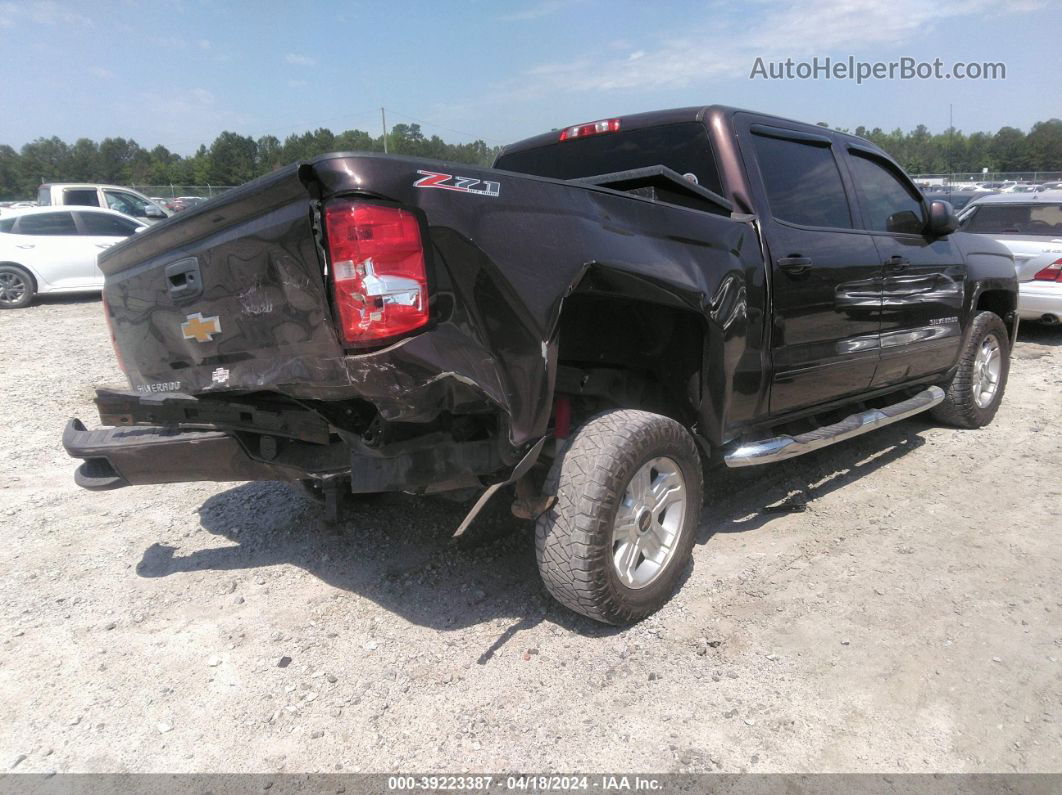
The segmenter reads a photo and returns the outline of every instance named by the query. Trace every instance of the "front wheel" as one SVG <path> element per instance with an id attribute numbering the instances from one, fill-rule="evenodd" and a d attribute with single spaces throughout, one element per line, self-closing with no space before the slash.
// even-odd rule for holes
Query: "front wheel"
<path id="1" fill-rule="evenodd" d="M 14 309 L 26 307 L 31 303 L 36 292 L 33 277 L 24 269 L 16 265 L 0 265 L 0 309 Z"/>
<path id="2" fill-rule="evenodd" d="M 702 503 L 702 475 L 699 452 L 689 432 L 672 419 L 643 411 L 616 410 L 597 415 L 578 428 L 551 468 L 544 491 L 557 497 L 554 505 L 536 521 L 536 555 L 541 576 L 549 592 L 565 606 L 588 617 L 610 624 L 632 624 L 655 612 L 670 599 L 691 556 Z"/>
<path id="3" fill-rule="evenodd" d="M 1009 374 L 1010 354 L 1010 343 L 1006 327 L 1000 317 L 995 313 L 983 311 L 975 314 L 960 354 L 958 368 L 951 382 L 947 387 L 944 401 L 931 411 L 935 419 L 959 427 L 972 429 L 985 426 L 992 421 L 1002 400 Z"/>

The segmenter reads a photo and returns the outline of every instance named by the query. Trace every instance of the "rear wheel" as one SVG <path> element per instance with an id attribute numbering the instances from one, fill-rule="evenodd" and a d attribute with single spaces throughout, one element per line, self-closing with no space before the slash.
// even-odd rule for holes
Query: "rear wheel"
<path id="1" fill-rule="evenodd" d="M 34 281 L 28 271 L 16 265 L 5 264 L 0 266 L 0 309 L 14 309 L 26 307 L 32 302 L 36 291 Z"/>
<path id="2" fill-rule="evenodd" d="M 702 503 L 702 477 L 699 453 L 691 436 L 680 424 L 666 417 L 641 411 L 615 410 L 593 417 L 577 430 L 551 469 L 544 491 L 557 497 L 555 503 L 536 522 L 536 553 L 539 570 L 547 589 L 560 603 L 588 617 L 611 624 L 629 624 L 645 618 L 669 600 L 691 556 Z"/>
<path id="3" fill-rule="evenodd" d="M 1006 327 L 1000 317 L 995 313 L 984 311 L 975 315 L 962 349 L 957 370 L 952 381 L 946 388 L 945 400 L 932 410 L 932 416 L 940 421 L 963 428 L 978 428 L 989 424 L 995 416 L 1003 396 L 1009 372 L 1010 354 L 1010 343 Z"/>

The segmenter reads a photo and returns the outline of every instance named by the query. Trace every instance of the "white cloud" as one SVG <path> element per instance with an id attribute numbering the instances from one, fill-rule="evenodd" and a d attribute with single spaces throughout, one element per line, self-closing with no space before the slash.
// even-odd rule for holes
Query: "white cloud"
<path id="1" fill-rule="evenodd" d="M 285 61 L 289 64 L 312 67 L 317 65 L 317 59 L 303 54 L 295 53 L 287 53 L 285 56 Z"/>
<path id="2" fill-rule="evenodd" d="M 1041 0 L 939 0 L 933 4 L 918 0 L 826 0 L 760 0 L 761 12 L 754 26 L 741 18 L 732 26 L 716 18 L 691 22 L 686 35 L 663 39 L 622 56 L 603 58 L 553 58 L 550 62 L 527 70 L 510 88 L 523 95 L 539 95 L 556 91 L 588 91 L 678 88 L 723 77 L 748 76 L 755 59 L 805 58 L 816 55 L 846 56 L 853 53 L 871 59 L 889 60 L 904 54 L 895 48 L 931 30 L 936 24 L 960 16 L 1029 11 L 1041 5 Z"/>
<path id="3" fill-rule="evenodd" d="M 205 39 L 200 39 L 198 42 L 199 49 L 204 50 L 210 50 L 212 46 L 211 40 Z"/>
<path id="4" fill-rule="evenodd" d="M 36 0 L 36 2 L 15 3 L 11 2 L 0 4 L 0 27 L 12 27 L 19 18 L 38 24 L 47 25 L 65 25 L 87 27 L 93 27 L 92 19 L 53 0 Z"/>
<path id="5" fill-rule="evenodd" d="M 90 74 L 102 79 L 109 79 L 114 77 L 114 73 L 105 68 L 96 66 L 89 69 Z"/>

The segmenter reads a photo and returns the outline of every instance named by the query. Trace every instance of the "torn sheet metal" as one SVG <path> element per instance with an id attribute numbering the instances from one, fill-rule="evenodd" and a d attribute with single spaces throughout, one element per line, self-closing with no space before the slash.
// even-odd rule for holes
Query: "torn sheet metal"
<path id="1" fill-rule="evenodd" d="M 710 434 L 721 435 L 733 404 L 760 391 L 759 328 L 764 321 L 766 291 L 760 245 L 752 223 L 633 197 L 605 188 L 462 166 L 461 177 L 500 185 L 489 194 L 415 188 L 424 171 L 441 171 L 434 161 L 388 156 L 342 154 L 283 169 L 161 223 L 109 250 L 99 261 L 106 278 L 104 296 L 118 350 L 133 388 L 150 391 L 159 383 L 189 394 L 271 391 L 296 398 L 322 400 L 365 399 L 391 422 L 427 422 L 442 412 L 496 412 L 503 415 L 513 448 L 538 440 L 547 430 L 555 380 L 558 324 L 567 295 L 591 289 L 682 309 L 704 318 L 712 373 L 705 373 L 707 393 L 697 410 Z M 316 235 L 318 201 L 349 193 L 399 203 L 423 214 L 430 238 L 431 320 L 428 329 L 376 351 L 343 350 L 334 324 L 326 273 Z M 194 257 L 203 281 L 200 295 L 183 297 L 166 278 L 167 264 Z M 180 329 L 194 313 L 216 319 L 221 333 L 187 338 Z"/>

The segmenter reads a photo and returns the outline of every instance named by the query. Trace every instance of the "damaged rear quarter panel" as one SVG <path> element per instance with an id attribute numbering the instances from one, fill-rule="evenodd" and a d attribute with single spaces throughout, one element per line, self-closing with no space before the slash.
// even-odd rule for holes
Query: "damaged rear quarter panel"
<path id="1" fill-rule="evenodd" d="M 429 421 L 441 411 L 499 411 L 507 418 L 511 444 L 519 447 L 544 435 L 550 418 L 557 357 L 557 329 L 566 296 L 585 287 L 587 274 L 614 274 L 598 283 L 629 298 L 677 306 L 703 317 L 706 326 L 704 387 L 696 409 L 712 436 L 720 433 L 730 406 L 738 398 L 755 400 L 758 382 L 740 396 L 731 395 L 734 373 L 749 356 L 749 301 L 762 308 L 765 292 L 759 242 L 752 224 L 554 180 L 402 157 L 342 153 L 313 161 L 311 190 L 322 198 L 357 193 L 419 208 L 427 219 L 434 279 L 431 328 L 368 354 L 343 350 L 337 337 L 313 232 L 313 197 L 307 190 L 307 167 L 286 169 L 160 224 L 108 254 L 101 265 L 107 275 L 106 300 L 113 311 L 116 338 L 134 387 L 180 379 L 183 392 L 271 390 L 297 397 L 331 400 L 359 397 L 373 402 L 385 418 L 396 421 Z M 190 255 L 200 260 L 204 284 L 203 296 L 186 303 L 171 301 L 161 273 L 166 264 Z M 418 170 L 429 168 L 499 183 L 498 196 L 414 188 Z M 223 332 L 207 343 L 183 339 L 179 326 L 192 311 L 219 316 Z M 227 383 L 217 384 L 211 375 L 219 366 L 227 370 Z"/>

